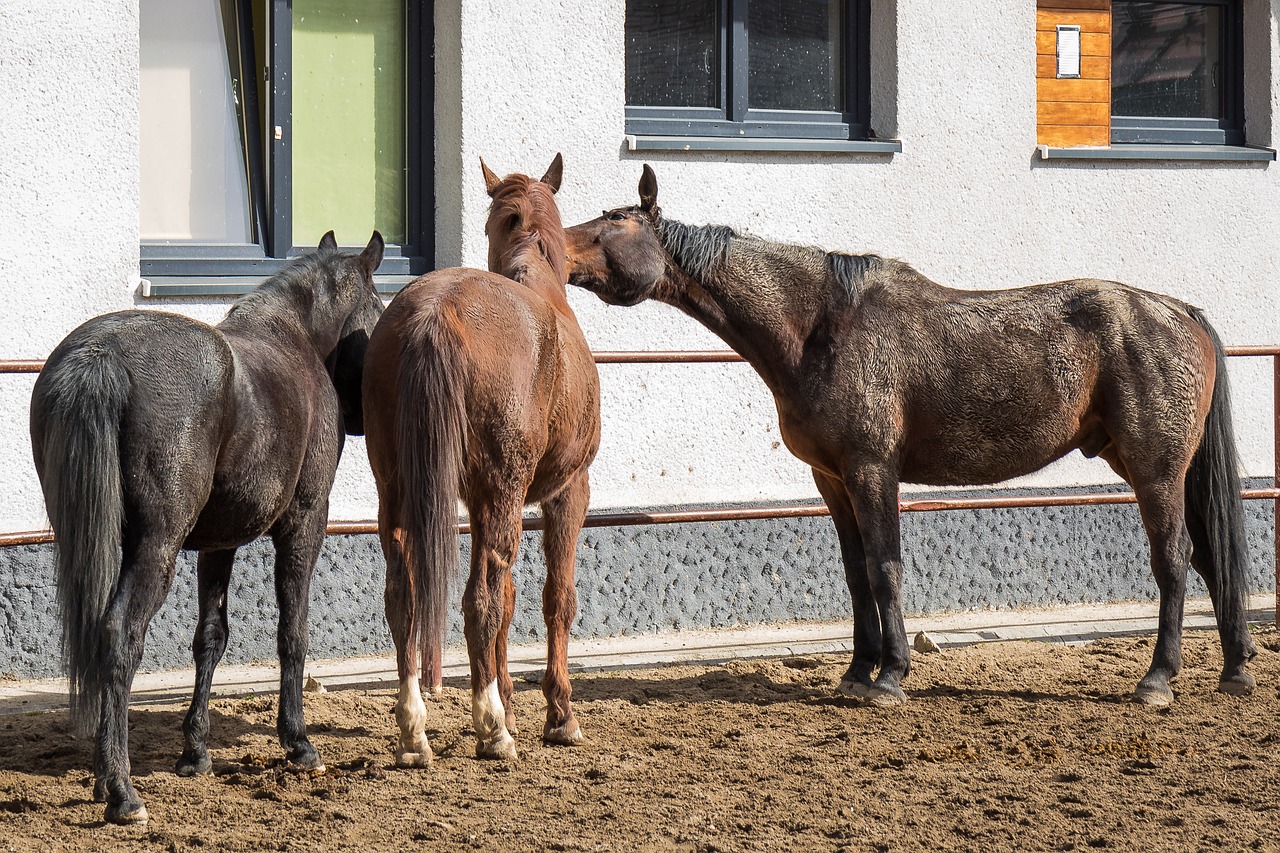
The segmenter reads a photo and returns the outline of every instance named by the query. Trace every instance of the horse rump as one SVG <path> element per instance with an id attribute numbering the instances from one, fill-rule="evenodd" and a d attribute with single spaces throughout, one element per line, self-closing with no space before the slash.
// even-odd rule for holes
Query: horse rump
<path id="1" fill-rule="evenodd" d="M 124 515 L 119 440 L 122 414 L 129 389 L 129 378 L 118 360 L 89 347 L 54 353 L 35 383 L 31 406 L 31 434 L 35 460 L 54 537 L 57 593 L 62 630 L 62 654 L 68 674 L 71 717 L 75 734 L 88 737 L 97 725 L 101 700 L 103 665 L 103 622 L 120 573 L 122 528 Z"/>

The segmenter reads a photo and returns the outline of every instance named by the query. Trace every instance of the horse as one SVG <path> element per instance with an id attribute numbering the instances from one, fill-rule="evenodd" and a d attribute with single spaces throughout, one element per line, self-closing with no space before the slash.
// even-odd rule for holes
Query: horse
<path id="1" fill-rule="evenodd" d="M 516 759 L 513 683 L 507 668 L 507 634 L 514 613 L 515 591 L 511 575 L 521 537 L 523 506 L 538 503 L 545 523 L 543 543 L 547 572 L 542 601 L 547 631 L 547 668 L 541 684 L 548 708 L 542 738 L 549 744 L 572 745 L 584 739 L 572 708 L 566 642 L 577 604 L 574 582 L 575 550 L 589 501 L 588 469 L 600 443 L 599 382 L 594 360 L 567 299 L 563 226 L 554 199 L 563 175 L 559 153 L 540 181 L 515 173 L 500 179 L 481 161 L 486 189 L 492 201 L 486 225 L 489 271 L 460 268 L 438 270 L 415 279 L 394 298 L 370 338 L 363 371 L 366 444 L 379 495 L 379 530 L 387 565 L 386 614 L 397 651 L 399 693 L 394 709 L 400 733 L 394 761 L 401 767 L 425 767 L 432 759 L 419 680 L 434 694 L 441 688 L 440 660 L 449 580 L 459 574 L 459 548 L 456 536 L 458 499 L 465 503 L 471 526 L 470 570 L 463 596 L 464 630 L 470 664 L 472 709 L 477 758 Z"/>
<path id="2" fill-rule="evenodd" d="M 1181 669 L 1181 628 L 1188 560 L 1205 579 L 1212 597 L 1225 659 L 1218 690 L 1241 696 L 1256 686 L 1245 665 L 1257 654 L 1247 631 L 1244 602 L 1248 556 L 1222 344 L 1202 312 L 1184 302 L 1115 282 L 1079 279 L 1006 290 L 968 291 L 943 287 L 899 260 L 775 243 L 718 226 L 692 226 L 665 218 L 657 204 L 657 177 L 645 164 L 639 186 L 640 205 L 621 207 L 567 230 L 571 284 L 591 290 L 607 303 L 630 307 L 649 298 L 681 309 L 721 337 L 757 371 L 775 398 L 782 436 L 790 451 L 809 466 L 837 530 L 854 616 L 854 654 L 838 691 L 882 705 L 900 704 L 910 663 L 901 599 L 899 483 L 978 486 L 1028 474 L 1078 448 L 1087 457 L 1102 457 L 1134 490 L 1151 549 L 1151 565 L 1161 597 L 1153 663 L 1133 692 L 1137 702 L 1165 706 L 1174 698 L 1168 683 Z"/>
<path id="3" fill-rule="evenodd" d="M 321 758 L 307 737 L 301 701 L 310 580 L 327 527 L 328 501 L 346 431 L 359 432 L 360 382 L 359 358 L 382 307 L 371 277 L 383 257 L 384 242 L 376 230 L 362 253 L 339 253 L 332 231 L 323 236 L 317 251 L 299 259 L 235 302 L 217 327 L 163 311 L 128 310 L 99 316 L 74 329 L 53 351 L 33 388 L 30 422 L 34 458 L 55 540 L 57 585 L 73 727 L 83 737 L 95 731 L 95 799 L 105 802 L 108 822 L 145 823 L 148 813 L 129 777 L 127 703 L 150 621 L 169 593 L 179 549 L 197 550 L 199 614 L 193 645 L 196 673 L 193 699 L 183 724 L 184 748 L 175 769 L 182 776 L 208 773 L 208 702 L 213 672 L 227 644 L 227 592 L 236 549 L 267 533 L 274 542 L 280 666 L 279 738 L 291 763 L 323 770 Z"/>

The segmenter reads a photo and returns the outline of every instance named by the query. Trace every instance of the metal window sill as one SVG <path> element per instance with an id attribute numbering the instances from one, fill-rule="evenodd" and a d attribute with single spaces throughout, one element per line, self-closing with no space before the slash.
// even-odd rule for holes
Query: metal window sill
<path id="1" fill-rule="evenodd" d="M 138 290 L 140 297 L 148 299 L 184 297 L 236 297 L 246 294 L 266 280 L 264 276 L 150 276 L 140 279 Z M 392 296 L 417 276 L 411 275 L 375 275 L 375 286 L 378 293 L 387 296 Z"/>
<path id="2" fill-rule="evenodd" d="M 1037 145 L 1040 159 L 1104 160 L 1196 161 L 1216 161 L 1221 162 L 1244 161 L 1262 162 L 1277 160 L 1277 153 L 1275 149 L 1251 145 L 1240 146 L 1197 144 L 1117 144 L 1106 147 L 1053 147 L 1046 145 Z"/>
<path id="3" fill-rule="evenodd" d="M 627 134 L 625 140 L 629 151 L 725 151 L 748 152 L 794 152 L 799 153 L 818 152 L 893 155 L 902 151 L 901 140 L 857 140 L 745 137 L 664 136 Z"/>

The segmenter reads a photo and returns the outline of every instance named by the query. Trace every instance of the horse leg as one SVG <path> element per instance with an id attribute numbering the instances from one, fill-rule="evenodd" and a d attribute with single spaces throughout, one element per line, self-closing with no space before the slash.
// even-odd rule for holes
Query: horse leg
<path id="1" fill-rule="evenodd" d="M 517 757 L 515 742 L 506 726 L 506 711 L 500 689 L 496 654 L 497 638 L 505 616 L 506 587 L 517 553 L 521 528 L 521 505 L 519 497 L 499 494 L 492 505 L 470 507 L 472 526 L 471 568 L 463 599 L 464 627 L 470 661 L 473 724 L 477 741 L 476 754 L 479 758 L 513 759 Z"/>
<path id="2" fill-rule="evenodd" d="M 506 725 L 509 733 L 514 736 L 518 733 L 513 700 L 514 684 L 509 671 L 507 649 L 509 629 L 514 617 L 516 590 L 512 576 L 508 572 L 503 591 L 503 613 L 495 644 L 495 664 L 499 685 L 499 693 L 504 704 Z"/>
<path id="3" fill-rule="evenodd" d="M 1188 565 L 1191 547 L 1190 536 L 1185 523 L 1183 478 L 1179 475 L 1176 479 L 1150 483 L 1134 482 L 1138 504 L 1150 544 L 1152 569 L 1160 594 L 1158 633 L 1151 667 L 1135 688 L 1134 699 L 1139 703 L 1158 706 L 1168 705 L 1174 698 L 1169 682 L 1181 670 L 1181 635 Z"/>
<path id="4" fill-rule="evenodd" d="M 1188 510 L 1187 523 L 1192 543 L 1191 564 L 1202 577 L 1210 593 L 1224 655 L 1224 667 L 1220 678 L 1219 691 L 1234 695 L 1250 695 L 1256 687 L 1256 681 L 1246 668 L 1247 663 L 1257 655 L 1256 649 L 1248 633 L 1243 600 L 1219 602 L 1219 590 L 1217 581 L 1218 559 L 1202 520 Z M 1225 612 L 1224 607 L 1237 610 L 1234 614 Z"/>
<path id="5" fill-rule="evenodd" d="M 547 576 L 543 591 L 543 614 L 547 629 L 547 669 L 541 685 L 548 706 L 543 738 L 549 744 L 571 745 L 582 742 L 583 735 L 570 704 L 572 689 L 568 673 L 567 646 L 570 629 L 576 614 L 575 560 L 578 537 L 588 509 L 590 490 L 587 472 L 583 470 L 555 497 L 541 504 L 546 522 L 543 539 Z"/>
<path id="6" fill-rule="evenodd" d="M 309 588 L 316 560 L 322 545 L 327 521 L 327 500 L 305 510 L 295 509 L 286 513 L 271 531 L 276 550 L 275 585 L 279 614 L 277 644 L 280 667 L 280 694 L 277 725 L 278 737 L 289 761 L 300 767 L 324 771 L 324 765 L 317 751 L 307 738 L 302 701 L 303 678 L 308 641 Z"/>
<path id="7" fill-rule="evenodd" d="M 865 555 L 866 574 L 878 614 L 881 642 L 879 675 L 866 691 L 869 699 L 879 705 L 896 705 L 907 701 L 900 682 L 909 674 L 910 662 L 901 598 L 902 570 L 900 544 L 898 482 L 891 472 L 877 468 L 859 468 L 846 478 L 846 490 L 853 508 Z"/>
<path id="8" fill-rule="evenodd" d="M 103 624 L 103 680 L 101 714 L 95 754 L 95 798 L 106 802 L 106 821 L 123 824 L 145 822 L 149 815 L 131 782 L 128 749 L 128 703 L 133 679 L 141 659 L 148 625 L 163 602 L 172 582 L 178 546 L 155 537 L 148 537 L 136 542 L 125 541 L 121 572 Z"/>
<path id="9" fill-rule="evenodd" d="M 180 777 L 208 773 L 211 767 L 206 745 L 209 726 L 208 705 L 214 669 L 223 656 L 228 641 L 227 592 L 236 550 L 202 551 L 197 559 L 199 619 L 193 643 L 196 677 L 192 701 L 183 725 L 184 750 L 176 765 L 176 772 Z"/>
<path id="10" fill-rule="evenodd" d="M 837 690 L 844 695 L 867 698 L 872 684 L 872 675 L 881 660 L 881 639 L 879 615 L 872 593 L 862 541 L 851 500 L 842 482 L 814 469 L 813 476 L 820 493 L 828 507 L 839 539 L 846 579 L 852 602 L 854 622 L 854 648 L 853 659 Z"/>
<path id="11" fill-rule="evenodd" d="M 433 759 L 433 753 L 425 733 L 426 708 L 422 696 L 419 669 L 419 649 L 415 641 L 416 620 L 418 616 L 414 611 L 412 592 L 400 529 L 394 526 L 384 498 L 380 505 L 379 531 L 386 562 L 385 611 L 388 624 L 396 649 L 399 690 L 394 712 L 400 734 L 395 754 L 395 765 L 403 768 L 428 766 Z"/>

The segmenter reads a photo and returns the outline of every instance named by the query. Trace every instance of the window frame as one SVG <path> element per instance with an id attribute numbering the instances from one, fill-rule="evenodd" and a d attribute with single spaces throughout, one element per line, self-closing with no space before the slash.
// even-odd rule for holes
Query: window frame
<path id="1" fill-rule="evenodd" d="M 643 136 L 687 136 L 786 139 L 862 140 L 870 137 L 870 0 L 833 0 L 844 4 L 844 29 L 840 42 L 845 54 L 844 84 L 845 98 L 844 111 L 767 110 L 748 107 L 749 39 L 747 24 L 748 0 L 718 0 L 718 18 L 720 67 L 717 83 L 718 107 L 659 107 L 627 104 L 625 108 L 625 133 Z"/>
<path id="2" fill-rule="evenodd" d="M 215 243 L 195 241 L 140 241 L 140 274 L 143 280 L 168 277 L 209 279 L 269 275 L 284 267 L 291 259 L 314 248 L 292 244 L 292 5 L 290 0 L 267 0 L 267 122 L 270 132 L 260 127 L 257 85 L 242 85 L 240 95 L 245 102 L 244 139 L 256 135 L 264 144 L 247 146 L 251 216 L 258 241 L 247 243 Z M 406 51 L 406 149 L 406 241 L 387 244 L 378 275 L 418 275 L 434 267 L 435 237 L 432 213 L 434 208 L 434 35 L 433 4 L 404 0 Z M 241 66 L 257 72 L 250 0 L 235 0 Z"/>
<path id="3" fill-rule="evenodd" d="M 1243 107 L 1244 95 L 1244 63 L 1243 4 L 1238 0 L 1158 0 L 1171 4 L 1189 6 L 1215 6 L 1223 9 L 1221 86 L 1222 90 L 1221 118 L 1196 118 L 1161 116 L 1137 116 L 1119 115 L 1114 112 L 1114 81 L 1115 45 L 1113 40 L 1111 57 L 1113 103 L 1111 119 L 1111 141 L 1113 145 L 1140 144 L 1199 144 L 1240 146 L 1245 144 Z"/>

